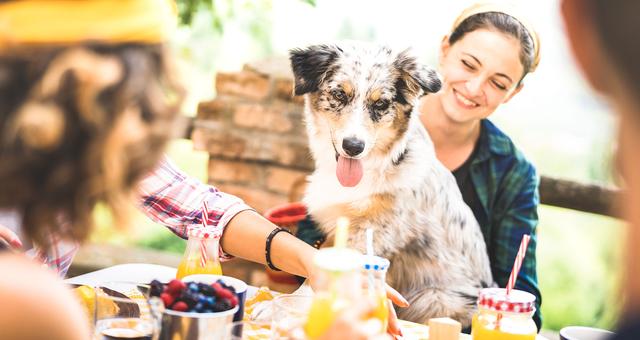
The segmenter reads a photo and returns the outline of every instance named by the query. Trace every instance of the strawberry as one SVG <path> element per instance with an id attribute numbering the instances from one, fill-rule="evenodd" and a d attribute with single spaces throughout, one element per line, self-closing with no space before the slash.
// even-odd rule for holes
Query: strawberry
<path id="1" fill-rule="evenodd" d="M 173 310 L 176 311 L 184 312 L 187 311 L 188 307 L 188 306 L 185 302 L 181 301 L 177 301 L 172 307 Z"/>

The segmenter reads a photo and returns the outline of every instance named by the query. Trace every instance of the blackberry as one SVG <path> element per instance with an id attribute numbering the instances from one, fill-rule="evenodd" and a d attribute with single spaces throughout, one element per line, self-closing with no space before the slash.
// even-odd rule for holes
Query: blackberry
<path id="1" fill-rule="evenodd" d="M 206 296 L 213 296 L 215 293 L 215 291 L 213 287 L 209 285 L 205 284 L 200 286 L 200 292 Z"/>
<path id="2" fill-rule="evenodd" d="M 150 289 L 149 293 L 151 297 L 152 296 L 159 297 L 162 293 L 164 289 L 164 286 L 160 281 L 156 280 L 152 280 L 150 284 Z"/>

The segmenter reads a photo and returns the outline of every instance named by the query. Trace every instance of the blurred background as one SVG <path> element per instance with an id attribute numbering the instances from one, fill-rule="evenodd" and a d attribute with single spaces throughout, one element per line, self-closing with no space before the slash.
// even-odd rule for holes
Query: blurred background
<path id="1" fill-rule="evenodd" d="M 195 115 L 199 103 L 216 97 L 214 82 L 217 72 L 235 72 L 247 63 L 285 55 L 289 49 L 316 43 L 347 39 L 370 41 L 403 47 L 412 47 L 425 63 L 435 66 L 440 42 L 461 10 L 474 1 L 343 0 L 183 0 L 178 2 L 182 24 L 170 44 L 179 60 L 183 79 L 189 93 L 184 109 L 185 115 Z M 542 43 L 540 66 L 534 74 L 527 76 L 524 90 L 490 118 L 513 139 L 542 174 L 584 182 L 615 185 L 613 162 L 615 118 L 607 104 L 590 91 L 573 64 L 563 31 L 557 0 L 524 1 L 509 1 L 522 8 L 540 34 Z M 545 206 L 540 206 L 539 213 L 538 273 L 543 299 L 542 311 L 545 329 L 557 330 L 567 325 L 584 325 L 611 328 L 617 320 L 620 300 L 616 293 L 619 280 L 620 256 L 620 241 L 623 231 L 623 222 L 608 217 Z M 113 229 L 108 222 L 103 223 L 93 236 L 93 242 L 127 246 L 145 247 L 181 254 L 186 243 L 161 227 L 140 216 L 135 218 L 134 237 L 124 236 Z M 175 139 L 167 151 L 183 170 L 204 181 L 208 180 L 208 158 L 207 151 L 194 151 L 191 140 Z"/>

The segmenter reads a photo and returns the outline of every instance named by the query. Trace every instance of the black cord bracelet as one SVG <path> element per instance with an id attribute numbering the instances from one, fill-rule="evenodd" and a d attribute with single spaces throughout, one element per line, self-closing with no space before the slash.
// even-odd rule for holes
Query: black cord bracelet
<path id="1" fill-rule="evenodd" d="M 271 248 L 271 244 L 274 237 L 280 232 L 286 232 L 290 234 L 292 233 L 287 229 L 279 227 L 277 227 L 271 231 L 266 240 L 265 251 L 265 255 L 267 266 L 271 269 L 275 271 L 281 271 L 281 270 L 274 266 L 271 260 L 271 254 L 270 256 Z"/>

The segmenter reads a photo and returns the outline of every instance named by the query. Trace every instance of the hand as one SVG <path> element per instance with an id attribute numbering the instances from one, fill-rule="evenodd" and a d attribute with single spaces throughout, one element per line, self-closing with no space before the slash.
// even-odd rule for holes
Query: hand
<path id="1" fill-rule="evenodd" d="M 401 329 L 399 325 L 397 316 L 394 308 L 392 302 L 401 307 L 408 307 L 409 305 L 408 301 L 398 292 L 387 284 L 386 285 L 387 296 L 389 299 L 387 306 L 389 310 L 388 325 L 388 333 L 395 336 L 403 336 Z"/>
<path id="2" fill-rule="evenodd" d="M 339 315 L 327 332 L 320 337 L 319 340 L 389 340 L 392 338 L 387 334 L 379 334 L 382 326 L 378 319 L 373 319 L 365 320 L 368 314 L 370 314 L 374 309 L 372 305 L 364 303 L 349 308 Z"/>
<path id="3" fill-rule="evenodd" d="M 16 234 L 11 230 L 7 227 L 0 225 L 0 241 L 4 241 L 5 242 L 13 248 L 16 249 L 21 249 L 23 245 L 22 244 L 22 243 Z"/>

